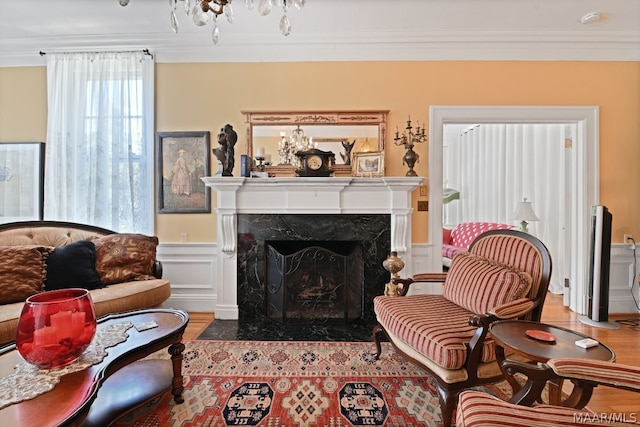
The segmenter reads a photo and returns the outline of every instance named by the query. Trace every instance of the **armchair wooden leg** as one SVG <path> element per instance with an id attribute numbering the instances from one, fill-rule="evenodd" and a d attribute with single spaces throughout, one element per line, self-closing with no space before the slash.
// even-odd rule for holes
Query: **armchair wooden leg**
<path id="1" fill-rule="evenodd" d="M 443 388 L 438 382 L 437 387 L 438 396 L 440 405 L 443 424 L 443 427 L 450 427 L 452 422 L 453 412 L 458 403 L 459 390 L 453 391 L 449 389 Z"/>
<path id="2" fill-rule="evenodd" d="M 381 354 L 381 350 L 380 334 L 383 333 L 383 328 L 378 324 L 376 324 L 373 328 L 372 332 L 375 345 L 376 345 L 376 352 L 375 356 L 376 360 L 378 360 Z"/>

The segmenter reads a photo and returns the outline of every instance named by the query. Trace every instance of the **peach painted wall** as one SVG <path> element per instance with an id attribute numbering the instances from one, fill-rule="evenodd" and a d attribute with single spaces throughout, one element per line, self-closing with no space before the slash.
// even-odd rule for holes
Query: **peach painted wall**
<path id="1" fill-rule="evenodd" d="M 309 110 L 376 109 L 389 110 L 388 131 L 404 126 L 407 115 L 428 123 L 429 105 L 547 105 L 600 106 L 600 201 L 614 213 L 613 242 L 621 242 L 622 234 L 631 233 L 640 241 L 640 82 L 640 62 L 604 62 L 436 61 L 432 62 L 362 62 L 217 64 L 213 63 L 156 64 L 156 131 L 211 131 L 212 148 L 216 146 L 215 135 L 226 123 L 231 123 L 239 134 L 236 158 L 245 151 L 245 125 L 240 110 Z M 43 67 L 0 69 L 0 141 L 44 140 L 46 133 L 46 73 Z M 210 214 L 157 214 L 156 232 L 162 242 L 179 242 L 181 233 L 186 232 L 193 243 L 215 241 L 215 194 L 212 194 L 214 211 Z M 407 170 L 401 160 L 404 150 L 393 145 L 390 137 L 386 142 L 386 175 L 403 176 Z M 413 216 L 413 242 L 427 243 L 427 212 L 415 212 Z M 417 147 L 421 159 L 415 169 L 420 176 L 428 176 L 428 146 Z M 216 161 L 211 157 L 212 173 L 216 171 Z M 414 209 L 421 197 L 414 193 Z M 240 174 L 238 163 L 234 174 Z"/>

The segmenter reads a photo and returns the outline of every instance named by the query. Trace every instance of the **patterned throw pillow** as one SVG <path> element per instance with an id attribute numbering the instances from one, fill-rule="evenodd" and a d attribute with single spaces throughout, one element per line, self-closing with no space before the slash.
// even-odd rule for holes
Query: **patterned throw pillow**
<path id="1" fill-rule="evenodd" d="M 44 290 L 44 281 L 46 277 L 46 258 L 52 248 L 41 246 L 25 245 L 23 246 L 4 246 L 0 247 L 0 304 L 5 304 L 25 301 L 30 296 Z"/>
<path id="2" fill-rule="evenodd" d="M 123 234 L 107 235 L 93 240 L 96 250 L 96 269 L 100 277 L 100 281 L 105 285 L 130 281 L 153 279 L 153 269 L 158 241 L 157 236 L 148 236 L 140 234 Z"/>
<path id="3" fill-rule="evenodd" d="M 531 286 L 532 281 L 530 275 L 515 269 L 495 263 L 484 258 L 476 256 L 466 252 L 455 254 L 443 288 L 443 297 L 476 314 L 484 314 L 503 304 L 525 297 Z"/>

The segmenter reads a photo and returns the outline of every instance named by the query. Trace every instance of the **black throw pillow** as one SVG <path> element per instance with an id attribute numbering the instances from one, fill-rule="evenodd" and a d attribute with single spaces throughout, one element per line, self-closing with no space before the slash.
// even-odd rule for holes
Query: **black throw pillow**
<path id="1" fill-rule="evenodd" d="M 103 287 L 96 269 L 96 256 L 94 243 L 86 240 L 80 240 L 64 246 L 57 247 L 48 255 L 47 262 L 47 268 L 45 284 L 45 291 L 68 288 L 82 288 L 90 290 Z"/>

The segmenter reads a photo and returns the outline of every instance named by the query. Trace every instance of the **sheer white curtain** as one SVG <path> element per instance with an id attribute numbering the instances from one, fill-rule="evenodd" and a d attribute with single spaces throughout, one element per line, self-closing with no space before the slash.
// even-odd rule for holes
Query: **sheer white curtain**
<path id="1" fill-rule="evenodd" d="M 447 148 L 446 165 L 446 186 L 460 191 L 460 199 L 447 204 L 444 209 L 448 224 L 472 221 L 496 222 L 519 225 L 514 216 L 519 202 L 526 198 L 531 201 L 534 210 L 540 221 L 528 223 L 529 232 L 544 242 L 551 252 L 554 265 L 550 290 L 555 293 L 563 293 L 566 263 L 571 262 L 566 256 L 565 200 L 569 197 L 565 177 L 565 140 L 573 130 L 563 124 L 482 124 L 468 127 L 457 140 L 450 141 Z"/>
<path id="2" fill-rule="evenodd" d="M 110 52 L 106 53 L 47 53 L 48 114 L 45 179 L 45 218 L 51 220 L 63 220 L 90 224 L 118 231 L 153 233 L 154 193 L 153 189 L 154 103 L 154 62 L 151 56 L 142 52 Z"/>

